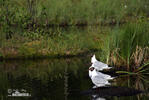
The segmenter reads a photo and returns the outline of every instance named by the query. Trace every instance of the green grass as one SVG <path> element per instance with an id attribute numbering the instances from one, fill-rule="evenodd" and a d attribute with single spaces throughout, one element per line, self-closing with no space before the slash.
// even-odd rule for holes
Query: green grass
<path id="1" fill-rule="evenodd" d="M 76 55 L 83 52 L 89 51 L 92 49 L 97 49 L 102 51 L 98 52 L 100 60 L 109 64 L 116 66 L 127 66 L 128 70 L 131 66 L 130 65 L 138 67 L 147 62 L 149 49 L 148 48 L 149 26 L 148 22 L 149 10 L 149 0 L 18 0 L 0 0 L 0 27 L 0 46 L 0 55 L 6 58 L 13 57 L 30 57 L 43 56 L 66 55 Z M 73 26 L 78 25 L 97 25 L 95 28 L 86 28 L 85 31 L 74 29 L 76 30 L 70 29 L 72 30 L 65 31 L 65 29 L 58 28 L 52 27 L 54 29 L 47 27 L 51 25 L 55 26 L 64 25 L 62 26 L 69 25 Z M 111 25 L 113 26 L 103 27 L 97 26 L 100 25 Z M 132 69 L 136 69 L 133 66 Z"/>
<path id="2" fill-rule="evenodd" d="M 121 74 L 135 75 L 149 75 L 148 70 L 149 72 L 149 66 L 148 68 L 149 62 L 145 63 L 144 65 L 140 66 L 138 67 L 140 68 L 138 68 L 134 71 L 133 72 L 129 71 L 116 71 L 116 73 Z"/>
<path id="3" fill-rule="evenodd" d="M 1 0 L 0 14 L 1 18 L 0 20 L 1 24 L 15 25 L 23 27 L 28 27 L 28 25 L 30 25 L 34 24 L 42 26 L 50 24 L 58 25 L 61 24 L 67 24 L 71 25 L 82 24 L 88 24 L 107 23 L 111 23 L 120 22 L 125 20 L 126 22 L 128 18 L 135 19 L 136 19 L 140 17 L 147 17 L 149 14 L 149 7 L 148 5 L 149 1 L 147 0 L 111 0 L 82 0 L 75 0 L 77 1 L 71 0 L 18 0 L 20 1 L 16 0 L 10 1 L 12 0 L 3 1 Z"/>
<path id="4" fill-rule="evenodd" d="M 106 37 L 104 44 L 104 45 L 102 48 L 103 52 L 106 52 L 106 54 L 102 57 L 106 58 L 109 63 L 110 64 L 114 66 L 120 67 L 124 66 L 125 68 L 127 65 L 127 69 L 131 69 L 135 71 L 140 66 L 148 61 L 149 51 L 148 47 L 149 45 L 148 36 L 149 38 L 149 28 L 148 30 L 149 25 L 147 22 L 143 21 L 139 21 L 137 22 L 132 22 L 125 24 L 121 26 L 118 26 L 111 30 L 111 31 L 110 35 Z"/>
<path id="5" fill-rule="evenodd" d="M 91 52 L 93 50 L 99 50 L 99 52 L 97 52 L 97 58 L 100 58 L 101 61 L 116 67 L 124 67 L 133 70 L 134 72 L 141 66 L 147 62 L 148 62 L 149 57 L 148 59 L 149 51 L 148 46 L 149 28 L 148 30 L 149 25 L 146 21 L 142 20 L 138 20 L 137 22 L 132 22 L 124 24 L 124 25 L 112 27 L 103 27 L 99 26 L 82 28 L 79 29 L 75 27 L 65 28 L 59 28 L 40 29 L 38 28 L 33 31 L 31 30 L 26 30 L 16 31 L 12 38 L 7 40 L 7 39 L 3 40 L 2 45 L 0 49 L 0 54 L 5 58 L 31 58 L 46 57 L 65 56 L 72 55 L 76 55 L 87 52 Z"/>
<path id="6" fill-rule="evenodd" d="M 93 50 L 99 50 L 100 48 L 99 43 L 100 33 L 103 34 L 105 33 L 102 33 L 94 27 L 86 27 L 86 30 L 82 29 L 79 29 L 75 27 L 71 27 L 66 29 L 62 28 L 49 29 L 48 28 L 47 33 L 45 33 L 41 31 L 36 31 L 34 32 L 25 30 L 25 31 L 16 32 L 12 38 L 7 40 L 7 39 L 2 42 L 3 45 L 2 45 L 0 49 L 0 53 L 2 54 L 3 58 L 30 58 L 46 57 L 64 56 L 75 55 L 82 54 L 80 53 L 90 52 Z"/>

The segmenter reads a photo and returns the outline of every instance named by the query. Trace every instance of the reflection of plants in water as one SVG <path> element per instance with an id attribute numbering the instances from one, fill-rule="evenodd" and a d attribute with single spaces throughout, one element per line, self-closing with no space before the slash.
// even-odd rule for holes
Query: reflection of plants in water
<path id="1" fill-rule="evenodd" d="M 8 74 L 11 76 L 8 81 L 4 82 L 6 83 L 10 83 L 8 87 L 11 89 L 22 89 L 22 88 L 28 91 L 32 96 L 37 96 L 39 99 L 40 97 L 49 98 L 46 100 L 54 100 L 74 98 L 75 97 L 70 97 L 68 94 L 70 90 L 84 90 L 89 87 L 88 84 L 90 81 L 87 80 L 88 76 L 88 64 L 86 67 L 86 65 L 88 62 L 86 58 L 74 58 L 70 59 L 54 59 L 46 60 L 26 61 L 13 61 L 5 62 L 2 64 L 1 65 L 1 71 L 4 72 L 5 75 L 9 75 Z M 87 78 L 85 79 L 84 75 L 87 75 Z M 78 99 L 78 97 L 75 98 Z M 6 88 L 5 91 L 7 90 Z"/>
<path id="2" fill-rule="evenodd" d="M 6 76 L 3 76 L 1 75 L 4 80 L 6 81 L 2 82 L 2 78 L 0 81 L 1 81 L 0 84 L 7 85 L 2 83 L 9 83 L 10 83 L 8 86 L 9 88 L 14 89 L 22 89 L 22 88 L 26 90 L 34 96 L 48 97 L 57 98 L 68 98 L 69 89 L 77 88 L 81 89 L 88 86 L 87 82 L 81 82 L 87 80 L 82 80 L 84 76 L 83 70 L 85 65 L 84 61 L 87 62 L 83 59 L 74 58 L 72 59 L 54 59 L 46 60 L 26 61 L 14 61 L 4 62 L 0 68 L 3 73 Z M 55 94 L 55 93 L 62 96 L 60 96 L 56 97 L 52 95 Z M 10 76 L 8 80 L 6 80 L 8 78 L 8 74 Z M 4 88 L 4 91 L 8 90 L 6 89 L 8 88 Z M 88 68 L 89 67 L 85 68 L 88 69 Z M 1 86 L 0 89 L 2 89 Z M 4 96 L 3 93 L 2 96 Z M 65 93 L 65 97 L 64 96 Z"/>
<path id="3" fill-rule="evenodd" d="M 64 75 L 65 67 L 67 67 L 70 72 L 75 74 L 76 76 L 77 74 L 77 70 L 78 72 L 79 67 L 84 66 L 81 64 L 83 64 L 81 60 L 82 59 L 56 59 L 52 60 L 45 60 L 29 61 L 24 61 L 16 62 L 18 61 L 8 62 L 1 65 L 6 66 L 1 69 L 4 71 L 10 73 L 14 76 L 12 77 L 18 77 L 24 75 L 26 75 L 30 77 L 31 78 L 35 78 L 43 80 L 46 80 L 50 78 L 52 80 L 56 78 L 62 78 Z"/>
<path id="4" fill-rule="evenodd" d="M 3 96 L 6 95 L 7 95 L 7 91 L 6 90 L 8 87 L 8 81 L 7 76 L 3 71 L 0 71 L 0 99 L 2 100 L 7 98 Z M 1 67 L 0 69 L 1 70 Z"/>
<path id="5" fill-rule="evenodd" d="M 149 77 L 144 76 L 140 76 L 137 78 L 136 79 L 135 83 L 136 82 L 135 84 L 135 88 L 141 90 L 148 90 L 148 86 L 149 82 L 147 79 Z"/>
<path id="6" fill-rule="evenodd" d="M 143 91 L 148 90 L 148 85 L 149 87 L 148 82 L 149 84 L 148 77 L 149 76 L 139 75 L 131 75 L 133 76 L 127 75 L 123 75 L 118 78 L 116 79 L 117 80 L 113 83 L 120 86 L 132 87 L 139 90 L 145 90 Z"/>
<path id="7" fill-rule="evenodd" d="M 149 88 L 149 85 L 148 76 L 146 76 L 140 75 L 142 76 L 138 76 L 134 82 L 134 87 L 139 90 L 148 91 L 149 90 L 148 86 Z M 138 100 L 143 100 L 144 96 L 144 95 L 141 94 L 137 96 Z M 148 95 L 149 95 L 149 94 L 145 94 Z M 146 100 L 145 98 L 144 100 Z"/>
<path id="8" fill-rule="evenodd" d="M 113 85 L 125 87 L 128 87 L 133 88 L 138 90 L 147 91 L 149 90 L 149 83 L 148 79 L 149 77 L 148 76 L 140 75 L 121 75 L 118 79 L 117 77 L 115 82 L 113 82 Z M 145 94 L 141 94 L 140 94 L 136 96 L 135 99 L 136 100 L 147 100 L 147 97 L 145 96 Z M 129 97 L 127 97 L 128 100 L 129 100 Z M 146 95 L 148 95 L 149 95 L 149 94 L 147 94 Z M 125 100 L 126 100 L 126 98 L 124 99 Z M 123 100 L 123 99 L 119 99 L 122 100 Z M 130 100 L 132 100 L 131 98 Z"/>

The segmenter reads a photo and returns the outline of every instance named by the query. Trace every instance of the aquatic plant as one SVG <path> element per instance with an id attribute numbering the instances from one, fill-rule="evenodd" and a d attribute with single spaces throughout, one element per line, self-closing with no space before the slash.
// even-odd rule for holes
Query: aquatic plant
<path id="1" fill-rule="evenodd" d="M 148 54 L 148 43 L 149 31 L 147 27 L 149 26 L 149 24 L 145 22 L 137 22 L 135 23 L 130 23 L 126 24 L 119 28 L 119 27 L 113 30 L 113 31 L 111 39 L 112 40 L 110 46 L 110 53 L 111 51 L 110 59 L 114 65 L 115 64 L 117 66 L 121 66 L 121 63 L 123 66 L 127 66 L 128 70 L 130 67 L 130 66 L 134 66 L 137 67 L 141 65 L 147 58 L 146 58 Z M 115 63 L 118 62 L 120 63 Z M 133 69 L 135 69 L 134 67 Z"/>
<path id="2" fill-rule="evenodd" d="M 116 71 L 116 73 L 121 74 L 135 75 L 148 75 L 149 73 L 148 74 L 149 69 L 148 65 L 149 67 L 149 62 L 146 63 L 141 66 L 137 67 L 137 69 L 133 71 Z"/>

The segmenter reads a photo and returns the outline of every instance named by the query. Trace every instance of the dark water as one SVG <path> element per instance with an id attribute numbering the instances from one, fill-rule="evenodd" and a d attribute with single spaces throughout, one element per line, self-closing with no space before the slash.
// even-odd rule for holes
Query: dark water
<path id="1" fill-rule="evenodd" d="M 81 58 L 61 59 L 57 59 L 35 60 L 30 60 L 10 61 L 6 61 L 0 62 L 0 99 L 3 100 L 149 100 L 149 94 L 147 93 L 142 93 L 137 95 L 129 96 L 110 96 L 106 95 L 103 97 L 98 96 L 96 99 L 93 99 L 94 94 L 90 94 L 86 95 L 80 93 L 90 90 L 94 85 L 92 83 L 89 77 L 88 76 L 88 68 L 90 65 L 90 59 L 91 58 L 87 57 L 85 58 Z M 117 78 L 112 81 L 111 82 L 112 86 L 121 87 L 127 87 L 131 88 L 145 91 L 148 90 L 149 86 L 148 82 L 149 78 L 146 76 L 118 76 Z M 115 90 L 112 89 L 106 90 L 111 93 Z M 120 91 L 122 90 L 118 90 L 116 91 Z"/>

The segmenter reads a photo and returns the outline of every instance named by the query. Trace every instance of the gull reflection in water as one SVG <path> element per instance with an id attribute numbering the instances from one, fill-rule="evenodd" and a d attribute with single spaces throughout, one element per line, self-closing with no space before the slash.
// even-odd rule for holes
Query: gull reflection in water
<path id="1" fill-rule="evenodd" d="M 100 97 L 97 95 L 92 95 L 92 100 L 107 100 L 105 98 L 101 97 Z"/>

